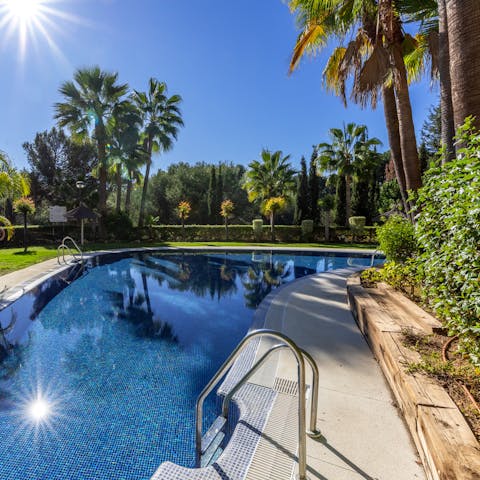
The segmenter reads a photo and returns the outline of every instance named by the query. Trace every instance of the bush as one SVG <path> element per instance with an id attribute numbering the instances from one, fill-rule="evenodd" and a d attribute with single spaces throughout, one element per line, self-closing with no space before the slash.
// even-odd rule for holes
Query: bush
<path id="1" fill-rule="evenodd" d="M 472 119 L 467 119 L 465 125 L 458 132 L 457 139 L 463 147 L 457 154 L 457 159 L 428 171 L 425 177 L 424 187 L 418 191 L 418 203 L 421 208 L 417 228 L 417 239 L 422 252 L 418 259 L 424 271 L 424 290 L 427 300 L 436 313 L 446 320 L 452 332 L 460 334 L 462 346 L 476 364 L 480 364 L 480 177 L 480 134 L 472 126 Z"/>
<path id="2" fill-rule="evenodd" d="M 118 213 L 112 213 L 108 214 L 105 220 L 105 224 L 107 235 L 110 240 L 128 240 L 132 237 L 133 229 L 133 225 L 131 220 L 128 214 L 124 212 Z"/>
<path id="3" fill-rule="evenodd" d="M 398 215 L 394 215 L 389 218 L 385 224 L 377 228 L 377 238 L 381 249 L 386 256 L 387 260 L 401 263 L 414 256 L 417 250 L 414 229 L 413 225 L 406 219 Z"/>
<path id="4" fill-rule="evenodd" d="M 307 220 L 302 220 L 301 225 L 302 236 L 305 237 L 309 237 L 312 235 L 314 228 L 314 224 L 313 220 L 311 220 L 305 219 Z"/>
<path id="5" fill-rule="evenodd" d="M 252 226 L 254 235 L 256 240 L 258 240 L 261 238 L 263 229 L 263 220 L 261 219 L 254 219 L 252 222 Z"/>

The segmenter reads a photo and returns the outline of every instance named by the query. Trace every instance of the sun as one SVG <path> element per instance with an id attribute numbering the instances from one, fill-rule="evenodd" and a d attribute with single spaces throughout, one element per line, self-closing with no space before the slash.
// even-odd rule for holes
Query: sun
<path id="1" fill-rule="evenodd" d="M 52 51 L 57 57 L 64 58 L 54 39 L 54 34 L 64 36 L 66 23 L 82 23 L 78 17 L 69 13 L 61 4 L 68 4 L 74 0 L 0 0 L 0 31 L 1 45 L 3 49 L 8 48 L 10 39 L 18 38 L 17 47 L 20 53 L 19 60 L 24 60 L 28 50 L 33 47 L 36 54 L 43 54 L 45 47 Z"/>
<path id="2" fill-rule="evenodd" d="M 4 6 L 6 11 L 8 11 L 13 18 L 18 20 L 22 22 L 27 22 L 35 18 L 39 13 L 41 9 L 42 0 L 3 0 L 0 4 Z"/>

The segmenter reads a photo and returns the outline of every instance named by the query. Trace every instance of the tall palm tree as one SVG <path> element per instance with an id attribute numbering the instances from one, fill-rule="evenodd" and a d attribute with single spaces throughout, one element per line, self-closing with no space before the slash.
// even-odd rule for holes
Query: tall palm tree
<path id="1" fill-rule="evenodd" d="M 391 2 L 387 5 L 386 0 L 362 0 L 355 2 L 344 0 L 320 0 L 313 2 L 309 0 L 290 0 L 290 7 L 296 14 L 302 30 L 292 56 L 291 71 L 305 52 L 314 51 L 324 46 L 329 38 L 344 38 L 356 29 L 358 35 L 345 47 L 341 46 L 335 50 L 328 63 L 324 73 L 327 86 L 333 87 L 334 91 L 345 99 L 345 81 L 352 74 L 354 78 L 352 96 L 355 101 L 364 104 L 369 99 L 375 107 L 379 89 L 384 85 L 393 85 L 395 106 L 390 102 L 385 112 L 390 116 L 388 123 L 393 157 L 399 173 L 399 184 L 405 176 L 405 189 L 417 189 L 421 182 L 420 170 L 409 97 L 407 75 L 402 50 L 405 37 L 397 11 Z M 391 90 L 386 92 L 392 99 Z"/>
<path id="2" fill-rule="evenodd" d="M 368 138 L 368 133 L 366 125 L 357 125 L 353 123 L 349 123 L 341 129 L 337 128 L 330 129 L 331 143 L 324 143 L 319 145 L 319 164 L 321 170 L 337 173 L 345 178 L 346 190 L 345 200 L 346 210 L 346 222 L 351 216 L 351 192 L 352 178 L 356 171 L 359 163 L 369 161 L 369 156 L 372 152 L 374 146 L 382 144 L 378 138 Z"/>
<path id="3" fill-rule="evenodd" d="M 480 2 L 476 0 L 445 0 L 448 31 L 451 89 L 454 117 L 455 130 L 464 123 L 466 117 L 471 115 L 476 117 L 475 125 L 480 128 L 480 27 Z"/>
<path id="4" fill-rule="evenodd" d="M 71 130 L 74 140 L 83 141 L 89 138 L 94 140 L 97 150 L 98 160 L 99 194 L 98 209 L 103 219 L 107 213 L 107 191 L 108 147 L 117 118 L 130 103 L 125 99 L 128 89 L 128 84 L 118 84 L 118 74 L 102 71 L 99 66 L 94 67 L 78 69 L 74 75 L 74 80 L 65 82 L 61 85 L 59 90 L 66 101 L 55 104 L 55 117 L 61 127 L 67 127 Z M 103 232 L 103 221 L 101 227 Z"/>
<path id="5" fill-rule="evenodd" d="M 183 126 L 183 122 L 179 106 L 182 101 L 181 95 L 168 96 L 166 83 L 151 78 L 149 82 L 149 88 L 148 92 L 133 91 L 132 99 L 142 115 L 143 135 L 144 148 L 147 154 L 146 169 L 145 173 L 141 200 L 138 224 L 141 227 L 144 223 L 146 194 L 147 195 L 150 171 L 152 163 L 152 156 L 154 152 L 167 151 L 173 147 L 173 143 L 177 138 L 179 127 Z"/>
<path id="6" fill-rule="evenodd" d="M 289 163 L 290 155 L 283 156 L 283 151 L 272 152 L 263 148 L 261 155 L 261 160 L 254 160 L 248 166 L 249 168 L 245 174 L 242 188 L 246 190 L 250 202 L 258 201 L 263 205 L 268 199 L 276 197 L 288 197 L 294 192 L 296 184 L 295 177 L 296 173 Z"/>
<path id="7" fill-rule="evenodd" d="M 140 132 L 141 118 L 140 113 L 134 105 L 130 104 L 121 115 L 118 116 L 112 136 L 112 142 L 109 150 L 110 168 L 115 178 L 116 188 L 116 211 L 118 214 L 121 210 L 122 191 L 124 178 L 126 177 L 129 185 L 131 184 L 131 172 L 135 167 L 139 165 L 143 152 L 143 147 L 140 143 Z"/>

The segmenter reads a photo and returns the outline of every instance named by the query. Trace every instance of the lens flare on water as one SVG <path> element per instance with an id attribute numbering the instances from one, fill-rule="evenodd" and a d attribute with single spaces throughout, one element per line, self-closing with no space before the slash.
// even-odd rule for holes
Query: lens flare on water
<path id="1" fill-rule="evenodd" d="M 37 422 L 41 422 L 47 419 L 51 411 L 50 405 L 48 401 L 39 396 L 30 403 L 28 408 L 28 412 L 32 419 Z"/>
<path id="2" fill-rule="evenodd" d="M 47 45 L 57 56 L 63 58 L 63 54 L 54 40 L 53 35 L 55 33 L 66 34 L 62 29 L 62 22 L 82 23 L 79 18 L 66 12 L 59 7 L 58 4 L 70 2 L 73 0 L 0 0 L 0 34 L 2 37 L 2 47 L 7 49 L 12 39 L 18 38 L 18 48 L 20 52 L 20 58 L 23 62 L 25 58 L 27 47 L 32 47 L 37 50 L 42 43 Z"/>

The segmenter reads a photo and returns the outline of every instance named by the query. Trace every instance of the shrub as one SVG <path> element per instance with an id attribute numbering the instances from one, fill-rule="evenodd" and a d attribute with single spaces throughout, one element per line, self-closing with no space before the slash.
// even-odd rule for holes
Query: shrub
<path id="1" fill-rule="evenodd" d="M 124 212 L 117 213 L 111 213 L 106 216 L 105 221 L 105 226 L 108 237 L 113 240 L 128 240 L 132 237 L 132 233 L 133 227 L 132 222 L 128 214 Z"/>
<path id="2" fill-rule="evenodd" d="M 366 222 L 366 217 L 362 216 L 354 216 L 348 218 L 350 228 L 352 231 L 354 239 L 358 236 L 363 234 L 365 228 Z"/>
<path id="3" fill-rule="evenodd" d="M 389 218 L 385 224 L 377 228 L 377 238 L 381 249 L 389 260 L 402 263 L 413 256 L 417 250 L 413 225 L 406 219 L 398 215 L 394 215 Z"/>
<path id="4" fill-rule="evenodd" d="M 427 300 L 435 311 L 446 320 L 452 332 L 460 333 L 462 346 L 476 364 L 480 364 L 480 177 L 480 133 L 472 127 L 472 121 L 470 117 L 457 133 L 457 140 L 462 147 L 457 153 L 457 159 L 428 171 L 425 177 L 424 186 L 418 191 L 418 203 L 421 209 L 417 227 L 417 239 L 422 252 L 419 257 L 424 273 L 424 290 Z"/>
<path id="5" fill-rule="evenodd" d="M 258 242 L 260 240 L 262 235 L 263 229 L 263 220 L 261 219 L 254 219 L 252 222 L 252 226 L 255 238 Z"/>
<path id="6" fill-rule="evenodd" d="M 313 232 L 314 228 L 314 224 L 313 220 L 305 219 L 307 220 L 302 220 L 301 224 L 301 228 L 302 236 L 305 237 L 311 236 Z"/>

